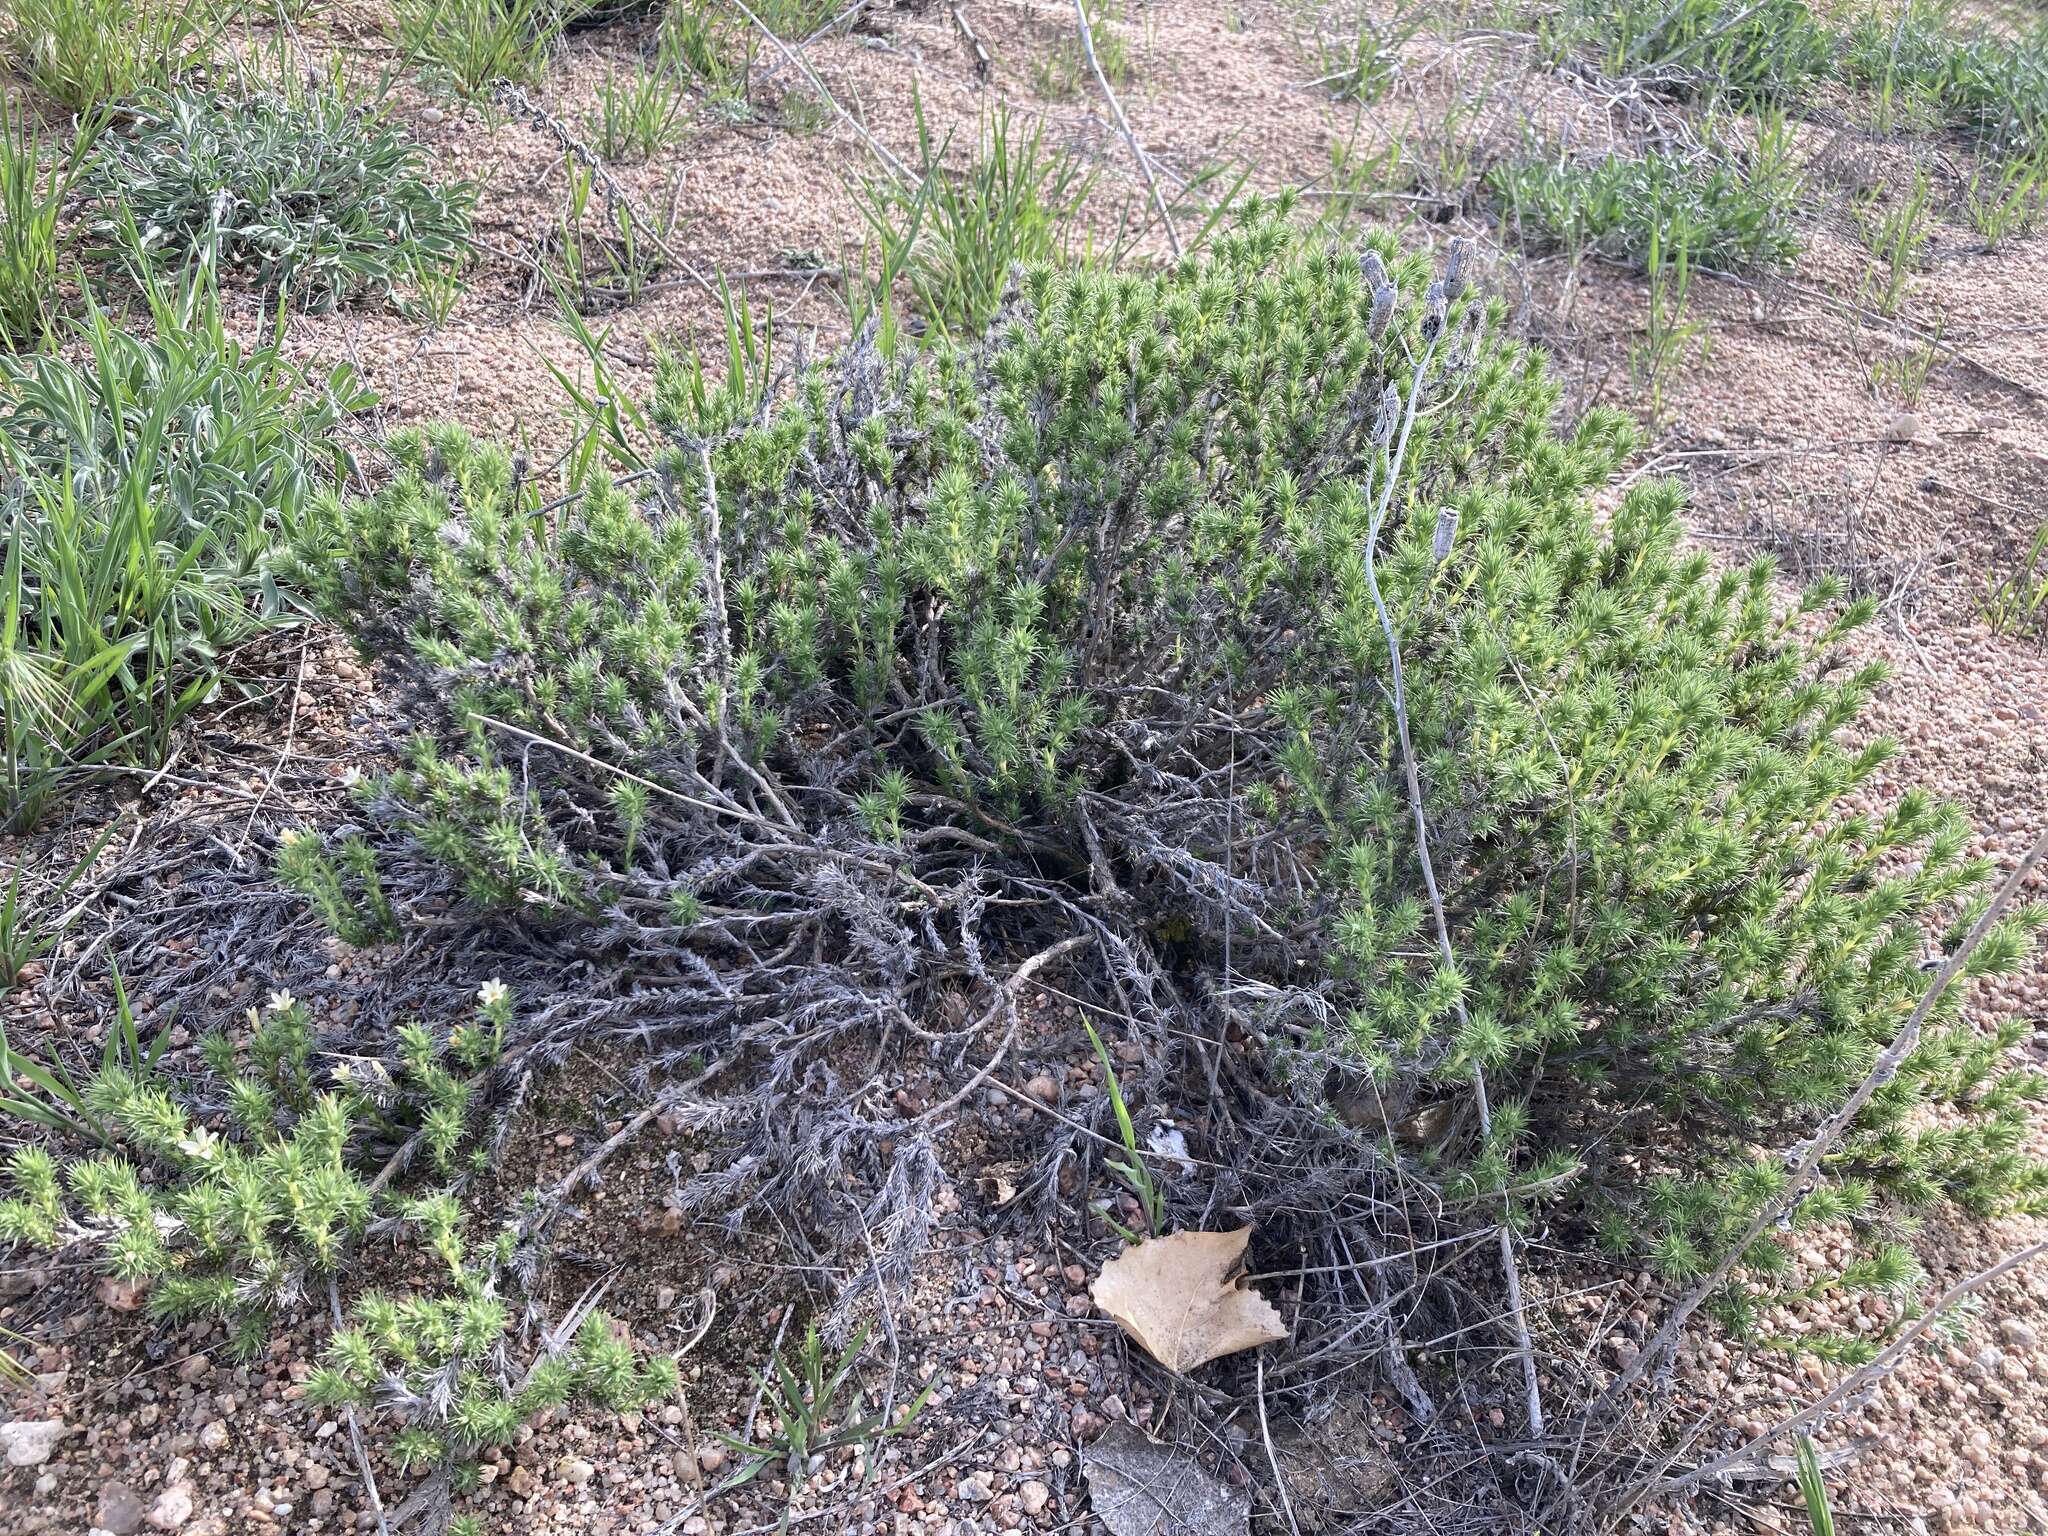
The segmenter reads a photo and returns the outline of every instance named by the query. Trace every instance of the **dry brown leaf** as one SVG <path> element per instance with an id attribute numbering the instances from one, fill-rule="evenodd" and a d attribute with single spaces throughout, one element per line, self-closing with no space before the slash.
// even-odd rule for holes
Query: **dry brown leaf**
<path id="1" fill-rule="evenodd" d="M 1095 1303 L 1162 1365 L 1181 1372 L 1220 1357 L 1288 1337 L 1276 1308 L 1234 1276 L 1252 1232 L 1250 1227 L 1231 1232 L 1182 1232 L 1142 1242 L 1106 1264 L 1091 1288 Z"/>

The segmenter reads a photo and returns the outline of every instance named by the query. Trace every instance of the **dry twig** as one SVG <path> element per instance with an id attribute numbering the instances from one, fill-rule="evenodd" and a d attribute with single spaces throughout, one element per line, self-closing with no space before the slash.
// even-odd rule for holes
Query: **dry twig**
<path id="1" fill-rule="evenodd" d="M 1149 157 L 1138 142 L 1098 58 L 1091 24 L 1083 0 L 1074 0 L 1079 37 L 1083 50 L 1120 133 L 1131 152 L 1162 222 L 1173 255 L 1177 258 L 1184 252 L 1161 191 Z"/>

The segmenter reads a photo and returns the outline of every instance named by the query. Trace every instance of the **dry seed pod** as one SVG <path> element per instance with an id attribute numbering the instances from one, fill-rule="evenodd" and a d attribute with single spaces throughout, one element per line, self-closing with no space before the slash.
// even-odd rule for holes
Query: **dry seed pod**
<path id="1" fill-rule="evenodd" d="M 1379 289 L 1389 286 L 1389 277 L 1383 261 L 1376 252 L 1367 249 L 1359 258 L 1359 268 L 1367 287 L 1375 293 L 1376 298 Z"/>
<path id="2" fill-rule="evenodd" d="M 1448 301 L 1454 301 L 1464 293 L 1467 283 L 1463 270 L 1470 243 L 1462 236 L 1451 241 L 1443 282 Z"/>
<path id="3" fill-rule="evenodd" d="M 1392 312 L 1397 292 L 1392 285 L 1384 283 L 1374 289 L 1372 307 L 1369 322 L 1369 336 L 1376 341 L 1384 334 Z"/>
<path id="4" fill-rule="evenodd" d="M 1454 541 L 1460 513 L 1456 507 L 1440 508 L 1433 538 L 1432 555 L 1434 563 L 1441 565 L 1448 555 Z"/>
<path id="5" fill-rule="evenodd" d="M 1447 316 L 1449 300 L 1444 281 L 1440 279 L 1431 284 L 1425 295 L 1425 309 L 1421 329 L 1421 339 L 1425 345 L 1431 344 L 1440 336 Z"/>

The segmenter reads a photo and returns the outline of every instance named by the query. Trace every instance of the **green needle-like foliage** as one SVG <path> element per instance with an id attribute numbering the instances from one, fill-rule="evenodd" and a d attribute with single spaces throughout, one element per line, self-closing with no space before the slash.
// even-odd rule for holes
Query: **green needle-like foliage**
<path id="1" fill-rule="evenodd" d="M 402 652 L 446 690 L 455 729 L 393 778 L 379 801 L 478 903 L 599 918 L 651 945 L 709 944 L 688 923 L 777 922 L 820 901 L 819 864 L 891 872 L 907 910 L 929 902 L 967 840 L 984 882 L 1014 868 L 1018 908 L 1052 887 L 1139 946 L 1171 931 L 1179 960 L 1220 985 L 1301 1093 L 1369 1077 L 1389 1114 L 1464 1094 L 1481 1067 L 1493 1090 L 1491 1134 L 1466 1115 L 1421 1164 L 1460 1195 L 1539 1190 L 1609 1245 L 1683 1280 L 1703 1273 L 1777 1189 L 1777 1158 L 1842 1102 L 1904 1019 L 1988 876 L 1961 816 L 1917 790 L 1860 811 L 1892 749 L 1853 731 L 1883 669 L 1853 660 L 1847 636 L 1871 611 L 1827 583 L 1787 607 L 1768 561 L 1723 572 L 1681 542 L 1679 489 L 1650 480 L 1593 509 L 1633 444 L 1624 418 L 1602 410 L 1561 434 L 1543 361 L 1502 334 L 1500 309 L 1382 240 L 1362 252 L 1323 243 L 1256 207 L 1202 259 L 1148 277 L 1032 268 L 988 339 L 889 359 L 867 344 L 802 376 L 771 410 L 691 389 L 685 365 L 663 371 L 654 413 L 673 438 L 656 483 L 593 486 L 550 517 L 506 454 L 449 429 L 399 437 L 400 475 L 373 498 L 323 501 L 296 548 L 298 577 L 370 643 Z M 1945 1200 L 1979 1212 L 2041 1208 L 2048 1183 L 2022 1144 L 2038 1079 L 2008 1061 L 2018 1031 L 1974 1028 L 1957 989 L 1799 1207 L 1798 1223 L 1843 1222 L 1881 1254 L 1915 1211 Z M 1377 593 L 1406 661 L 1406 711 L 1455 962 L 1437 958 Z M 2009 918 L 1970 973 L 2017 964 L 2038 913 Z M 1892 1291 L 1911 1278 L 1895 1259 L 1833 1280 Z M 570 749 L 498 763 L 497 744 L 539 737 Z M 1745 1257 L 1765 1280 L 1789 1263 L 1776 1236 Z"/>
<path id="2" fill-rule="evenodd" d="M 108 1275 L 145 1289 L 151 1315 L 174 1322 L 203 1317 L 226 1320 L 239 1355 L 260 1355 L 281 1315 L 326 1302 L 319 1292 L 338 1277 L 374 1222 L 401 1229 L 436 1262 L 434 1284 L 396 1296 L 374 1291 L 357 1299 L 352 1325 L 337 1330 L 307 1388 L 313 1402 L 396 1419 L 392 1450 L 403 1465 L 434 1464 L 509 1441 L 532 1414 L 576 1396 L 624 1410 L 675 1390 L 674 1361 L 641 1356 L 600 1313 L 589 1313 L 568 1348 L 513 1371 L 510 1311 L 499 1280 L 514 1246 L 509 1229 L 476 1255 L 463 1238 L 463 1206 L 448 1193 L 397 1194 L 385 1184 L 414 1147 L 437 1176 L 452 1175 L 475 1127 L 476 1079 L 497 1062 L 514 1014 L 509 989 L 493 980 L 478 990 L 476 1017 L 441 1036 L 417 1023 L 399 1030 L 392 1059 L 322 1056 L 304 1003 L 280 992 L 237 1038 L 216 1032 L 201 1043 L 211 1083 L 175 1082 L 136 1052 L 106 1062 L 81 1089 L 93 1146 L 21 1146 L 5 1165 L 13 1196 L 0 1201 L 0 1242 L 90 1250 Z M 42 1123 L 73 1124 L 59 1113 Z"/>

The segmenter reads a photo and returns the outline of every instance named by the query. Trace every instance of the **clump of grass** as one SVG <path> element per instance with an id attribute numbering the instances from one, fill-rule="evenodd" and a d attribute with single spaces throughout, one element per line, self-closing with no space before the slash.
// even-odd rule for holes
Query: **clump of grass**
<path id="1" fill-rule="evenodd" d="M 582 0 L 422 0 L 394 0 L 393 17 L 397 42 L 410 59 L 464 96 L 479 96 L 500 79 L 531 85 L 539 78 L 548 56 L 568 24 L 583 7 Z"/>
<path id="2" fill-rule="evenodd" d="M 1799 180 L 1785 156 L 1782 140 L 1766 127 L 1758 149 L 1743 159 L 1719 153 L 1693 159 L 1656 151 L 1639 159 L 1603 158 L 1595 161 L 1523 160 L 1501 162 L 1486 172 L 1485 183 L 1502 204 L 1504 225 L 1529 243 L 1598 254 L 1648 270 L 1654 256 L 1667 262 L 1682 258 L 1693 268 L 1731 269 L 1781 267 L 1792 262 L 1803 244 L 1792 219 Z"/>
<path id="3" fill-rule="evenodd" d="M 673 34 L 664 30 L 657 59 L 652 65 L 626 73 L 609 72 L 601 86 L 597 108 L 585 118 L 592 144 L 606 160 L 651 157 L 674 142 L 685 122 L 688 102 L 685 85 L 687 76 L 679 66 Z"/>
<path id="4" fill-rule="evenodd" d="M 1051 49 L 1033 63 L 1033 85 L 1040 96 L 1062 100 L 1094 85 L 1094 74 L 1077 28 L 1063 34 Z M 1124 85 L 1134 73 L 1133 58 L 1123 29 L 1124 7 L 1121 0 L 1098 0 L 1088 8 L 1089 27 L 1097 63 L 1112 86 Z"/>
<path id="5" fill-rule="evenodd" d="M 1998 633 L 2006 635 L 2025 633 L 2048 636 L 2048 521 L 2042 523 L 2015 561 L 2011 569 L 1993 585 L 1981 609 L 1986 622 Z"/>
<path id="6" fill-rule="evenodd" d="M 1394 82 L 1400 71 L 1400 47 L 1419 30 L 1420 22 L 1398 14 L 1388 23 L 1381 23 L 1361 6 L 1341 27 L 1326 30 L 1321 17 L 1316 18 L 1309 51 L 1317 74 L 1314 82 L 1340 100 L 1366 105 L 1378 100 Z"/>
<path id="7" fill-rule="evenodd" d="M 1072 155 L 1045 145 L 1042 121 L 1020 130 L 1004 107 L 983 118 L 974 154 L 964 174 L 944 167 L 948 143 L 935 141 L 920 100 L 914 100 L 919 152 L 917 184 L 870 176 L 851 187 L 879 258 L 879 271 L 853 301 L 861 312 L 889 309 L 889 289 L 898 277 L 907 282 L 918 312 L 932 331 L 957 337 L 979 333 L 993 320 L 1016 266 L 1055 259 L 1063 249 L 1067 224 L 1091 190 L 1092 178 Z"/>
<path id="8" fill-rule="evenodd" d="M 671 6 L 662 19 L 659 47 L 661 53 L 699 79 L 714 87 L 727 84 L 734 72 L 731 56 L 733 40 L 724 18 L 709 8 L 685 0 Z"/>
<path id="9" fill-rule="evenodd" d="M 25 861 L 17 861 L 0 902 L 0 997 L 21 982 L 28 967 L 50 954 L 79 909 L 66 913 L 32 910 L 32 900 L 23 897 L 22 882 Z M 69 893 L 95 862 L 119 825 L 110 824 L 95 842 L 60 875 L 42 895 L 46 907 L 59 908 Z"/>
<path id="10" fill-rule="evenodd" d="M 721 1434 L 720 1439 L 741 1458 L 739 1466 L 717 1491 L 730 1491 L 780 1469 L 790 1502 L 778 1529 L 787 1530 L 796 1494 L 819 1459 L 838 1450 L 858 1450 L 870 1459 L 877 1445 L 908 1431 L 920 1416 L 939 1382 L 934 1377 L 898 1412 L 892 1403 L 878 1416 L 867 1409 L 856 1377 L 873 1325 L 862 1326 L 836 1357 L 829 1357 L 816 1325 L 811 1324 L 796 1350 L 794 1366 L 780 1357 L 773 1359 L 767 1372 L 753 1372 L 766 1413 L 750 1416 L 748 1434 L 760 1434 L 759 1440 Z"/>
<path id="11" fill-rule="evenodd" d="M 1804 0 L 1571 0 L 1554 27 L 1554 43 L 1562 49 L 1592 48 L 1600 68 L 1609 75 L 1648 78 L 1672 93 L 1736 102 L 1788 101 L 1833 69 L 1836 40 Z"/>
<path id="12" fill-rule="evenodd" d="M 1657 230 L 1652 229 L 1643 267 L 1649 281 L 1649 302 L 1645 326 L 1629 352 L 1631 379 L 1644 398 L 1647 418 L 1655 423 L 1663 418 L 1666 386 L 1688 355 L 1695 353 L 1704 359 L 1709 345 L 1702 325 L 1691 317 L 1689 303 L 1694 264 L 1693 251 L 1682 242 L 1667 251 Z"/>
<path id="13" fill-rule="evenodd" d="M 0 95 L 0 341 L 17 348 L 38 349 L 47 342 L 56 319 L 55 300 L 62 246 L 61 216 L 66 197 L 77 176 L 89 133 L 82 128 L 71 154 L 62 158 L 47 156 L 47 146 L 26 107 L 14 108 Z"/>
<path id="14" fill-rule="evenodd" d="M 11 0 L 0 8 L 0 52 L 31 85 L 73 110 L 82 111 L 126 97 L 146 88 L 168 86 L 181 74 L 205 62 L 227 9 L 226 0 Z"/>
<path id="15" fill-rule="evenodd" d="M 138 337 L 91 305 L 64 355 L 0 359 L 0 524 L 5 530 L 5 578 L 0 580 L 0 773 L 0 825 L 31 823 L 64 781 L 109 763 L 160 765 L 181 719 L 240 675 L 239 642 L 288 616 L 266 567 L 271 544 L 341 466 L 334 428 L 368 398 L 345 369 L 316 382 L 271 342 L 247 349 L 229 335 L 209 280 L 197 274 L 173 291 L 145 272 L 144 289 L 157 334 Z"/>
<path id="16" fill-rule="evenodd" d="M 244 97 L 194 87 L 146 94 L 126 111 L 127 131 L 107 137 L 85 183 L 109 211 L 99 220 L 100 233 L 117 235 L 130 216 L 143 232 L 141 250 L 159 268 L 178 269 L 198 255 L 217 271 L 320 311 L 361 295 L 386 295 L 400 282 L 458 269 L 467 258 L 475 191 L 468 184 L 437 185 L 422 150 L 377 108 L 357 102 L 336 78 L 318 87 Z"/>
<path id="17" fill-rule="evenodd" d="M 1898 313 L 1915 272 L 1920 268 L 1933 227 L 1932 189 L 1926 170 L 1916 166 L 1911 181 L 1902 196 L 1885 201 L 1875 191 L 1859 203 L 1856 212 L 1857 227 L 1871 258 L 1864 277 L 1863 299 L 1888 317 Z"/>
<path id="18" fill-rule="evenodd" d="M 1916 405 L 1924 391 L 1927 379 L 1941 355 L 1943 326 L 1937 321 L 1932 335 L 1924 340 L 1901 346 L 1891 354 L 1873 359 L 1870 369 L 1870 379 L 1874 391 L 1893 390 L 1908 409 Z"/>
<path id="19" fill-rule="evenodd" d="M 2018 155 L 1986 157 L 1973 171 L 1959 208 L 1971 228 L 1984 240 L 1986 250 L 1995 251 L 2015 236 L 2031 232 L 2048 197 L 2048 145 Z"/>
<path id="20" fill-rule="evenodd" d="M 666 262 L 626 203 L 611 197 L 598 171 L 572 152 L 564 155 L 565 187 L 563 213 L 545 254 L 544 269 L 549 280 L 579 314 L 636 301 Z"/>
<path id="21" fill-rule="evenodd" d="M 1841 71 L 1848 80 L 1877 92 L 1879 129 L 1938 123 L 1956 129 L 2001 155 L 2017 155 L 2043 148 L 2048 128 L 2048 21 L 2037 21 L 2016 35 L 2002 35 L 1960 22 L 1951 7 L 1928 0 L 1911 0 L 1893 15 L 1868 14 L 1849 32 Z"/>

